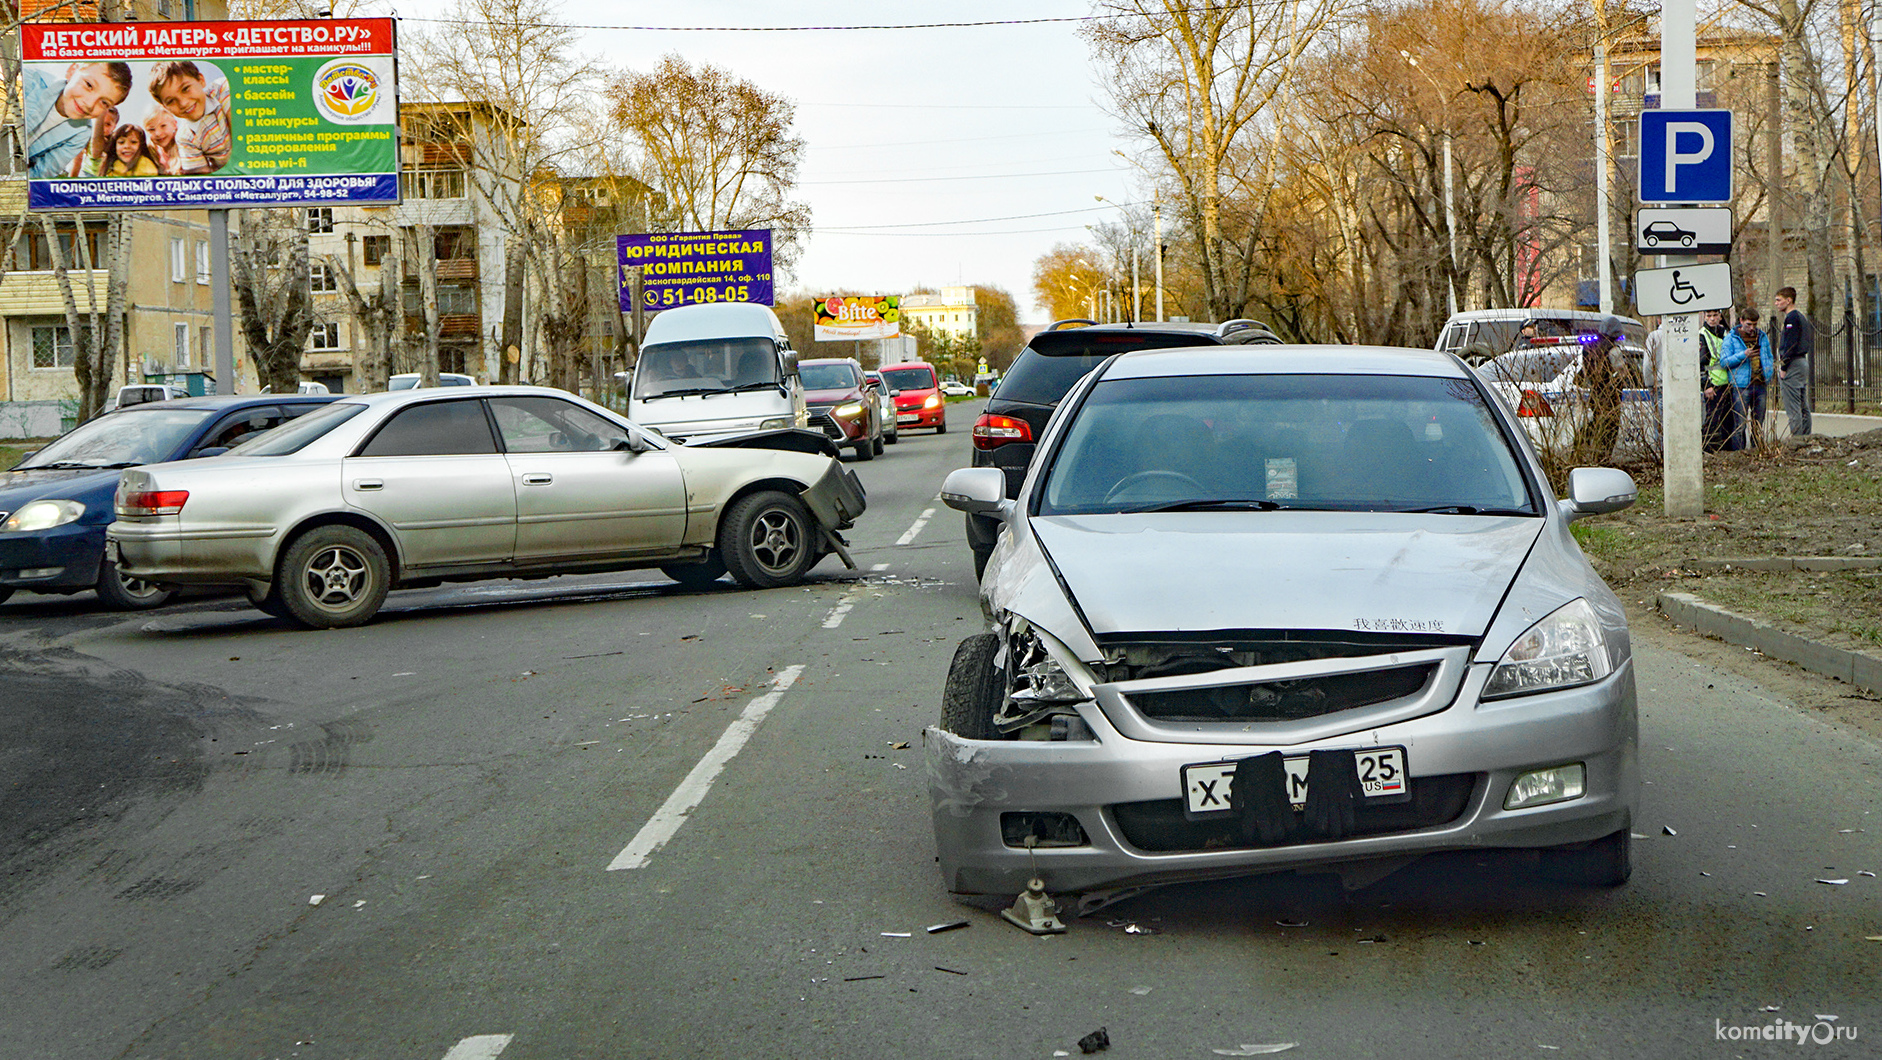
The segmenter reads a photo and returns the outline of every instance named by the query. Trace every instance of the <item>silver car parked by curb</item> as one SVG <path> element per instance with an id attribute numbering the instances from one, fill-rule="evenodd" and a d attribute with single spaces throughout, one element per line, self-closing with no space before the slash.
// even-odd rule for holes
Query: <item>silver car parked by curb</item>
<path id="1" fill-rule="evenodd" d="M 566 392 L 532 386 L 423 389 L 344 398 L 212 460 L 151 465 L 127 471 L 119 484 L 109 544 L 121 570 L 159 585 L 240 585 L 260 609 L 319 629 L 363 624 L 377 612 L 389 589 L 459 581 L 656 567 L 684 585 L 707 585 L 729 572 L 743 586 L 764 588 L 795 584 L 821 558 L 835 551 L 849 562 L 840 535 L 866 507 L 862 486 L 821 435 L 788 429 L 725 436 L 701 445 L 679 445 Z"/>
<path id="2" fill-rule="evenodd" d="M 1215 346 L 1136 351 L 1110 358 L 1073 388 L 1047 425 L 1017 500 L 1006 499 L 999 468 L 959 469 L 942 486 L 948 505 L 1003 521 L 980 591 L 990 630 L 963 640 L 950 667 L 940 723 L 923 734 L 940 869 L 955 893 L 1019 892 L 1035 874 L 1053 892 L 1096 892 L 1292 869 L 1330 870 L 1370 880 L 1429 852 L 1490 847 L 1537 848 L 1552 875 L 1586 884 L 1616 886 L 1629 876 L 1629 830 L 1637 796 L 1635 685 L 1624 611 L 1569 535 L 1570 520 L 1626 507 L 1636 496 L 1632 479 L 1618 469 L 1575 469 L 1566 500 L 1556 500 L 1523 433 L 1481 379 L 1454 356 L 1425 351 L 1357 347 Z"/>

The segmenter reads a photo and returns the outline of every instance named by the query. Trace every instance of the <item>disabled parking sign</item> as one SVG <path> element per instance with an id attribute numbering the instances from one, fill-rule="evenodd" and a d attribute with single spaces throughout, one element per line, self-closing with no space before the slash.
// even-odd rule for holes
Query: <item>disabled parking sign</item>
<path id="1" fill-rule="evenodd" d="M 1733 302 L 1730 263 L 1719 262 L 1639 271 L 1635 272 L 1635 305 L 1639 314 L 1657 316 L 1690 314 L 1712 309 L 1729 309 Z"/>

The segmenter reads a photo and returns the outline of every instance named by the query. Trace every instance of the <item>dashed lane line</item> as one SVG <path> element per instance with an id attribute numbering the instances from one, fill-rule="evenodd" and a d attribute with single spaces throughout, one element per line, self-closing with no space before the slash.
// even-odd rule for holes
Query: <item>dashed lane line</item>
<path id="1" fill-rule="evenodd" d="M 835 629 L 839 627 L 867 587 L 866 584 L 858 583 L 841 597 L 822 624 L 823 629 Z"/>
<path id="2" fill-rule="evenodd" d="M 652 855 L 674 836 L 686 819 L 705 797 L 716 778 L 733 757 L 737 755 L 766 716 L 795 682 L 806 666 L 798 664 L 786 668 L 775 676 L 771 691 L 754 699 L 727 729 L 712 749 L 695 766 L 632 840 L 606 868 L 611 871 L 644 867 Z"/>
<path id="3" fill-rule="evenodd" d="M 504 1034 L 470 1036 L 460 1040 L 444 1055 L 443 1060 L 493 1060 L 503 1052 L 512 1041 L 514 1035 Z"/>
<path id="4" fill-rule="evenodd" d="M 905 533 L 896 541 L 896 545 L 903 546 L 910 544 L 935 514 L 937 509 L 931 507 L 924 510 Z"/>

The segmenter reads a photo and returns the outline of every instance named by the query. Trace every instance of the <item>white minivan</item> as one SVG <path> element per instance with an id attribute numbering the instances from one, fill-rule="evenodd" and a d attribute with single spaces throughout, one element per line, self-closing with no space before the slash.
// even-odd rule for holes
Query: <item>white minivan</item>
<path id="1" fill-rule="evenodd" d="M 685 306 L 662 311 L 649 323 L 629 391 L 628 418 L 680 441 L 766 429 L 809 426 L 803 386 L 797 375 L 797 357 L 776 314 L 767 306 L 749 303 L 720 303 Z"/>

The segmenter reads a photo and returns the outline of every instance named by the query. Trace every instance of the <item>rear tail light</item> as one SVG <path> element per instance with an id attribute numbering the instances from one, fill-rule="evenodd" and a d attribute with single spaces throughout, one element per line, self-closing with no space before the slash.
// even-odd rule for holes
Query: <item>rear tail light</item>
<path id="1" fill-rule="evenodd" d="M 117 508 L 118 514 L 124 516 L 155 516 L 180 514 L 189 494 L 182 490 L 144 491 L 127 493 Z"/>
<path id="2" fill-rule="evenodd" d="M 1517 411 L 1518 417 L 1553 417 L 1552 407 L 1549 402 L 1534 390 L 1524 390 Z"/>
<path id="3" fill-rule="evenodd" d="M 1018 442 L 1031 442 L 1033 438 L 1029 424 L 1021 419 L 998 415 L 983 414 L 976 421 L 971 432 L 974 447 L 984 451 L 994 449 L 1006 444 Z"/>

